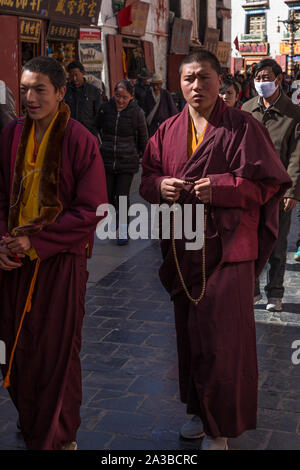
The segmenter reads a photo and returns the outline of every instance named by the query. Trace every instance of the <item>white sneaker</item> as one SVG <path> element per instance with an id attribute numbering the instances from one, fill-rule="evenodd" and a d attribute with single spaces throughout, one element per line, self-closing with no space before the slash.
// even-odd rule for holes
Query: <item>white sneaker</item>
<path id="1" fill-rule="evenodd" d="M 228 439 L 224 437 L 213 438 L 213 437 L 206 435 L 205 435 L 201 445 L 201 450 L 228 450 Z"/>
<path id="2" fill-rule="evenodd" d="M 187 422 L 183 425 L 180 431 L 181 438 L 182 437 L 188 439 L 196 439 L 201 438 L 204 434 L 203 423 L 200 417 L 195 415 Z"/>
<path id="3" fill-rule="evenodd" d="M 266 310 L 267 310 L 271 312 L 278 312 L 282 311 L 282 299 L 280 298 L 269 298 L 268 301 L 268 305 L 267 303 Z"/>

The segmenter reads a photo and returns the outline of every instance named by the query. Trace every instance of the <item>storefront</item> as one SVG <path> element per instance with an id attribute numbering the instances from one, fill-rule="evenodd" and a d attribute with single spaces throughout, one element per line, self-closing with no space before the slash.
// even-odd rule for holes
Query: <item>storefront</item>
<path id="1" fill-rule="evenodd" d="M 125 78 L 136 80 L 142 69 L 146 66 L 151 73 L 155 73 L 154 54 L 154 50 L 152 42 L 141 39 L 145 35 L 147 22 L 149 11 L 149 3 L 142 2 L 134 2 L 132 9 L 132 19 L 133 21 L 131 25 L 119 28 L 119 34 L 107 34 L 106 39 L 110 88 L 111 95 L 115 85 L 121 80 Z M 129 5 L 132 1 L 118 2 L 116 12 L 124 7 Z"/>
<path id="2" fill-rule="evenodd" d="M 286 71 L 288 70 L 289 54 L 290 47 L 289 42 L 281 42 L 280 47 L 280 53 L 282 58 L 281 60 L 284 65 L 283 70 Z M 293 61 L 294 59 L 294 63 L 295 75 L 300 69 L 300 41 L 296 41 L 294 47 L 294 56 Z"/>
<path id="3" fill-rule="evenodd" d="M 6 40 L 1 44 L 0 53 L 0 60 L 1 66 L 0 79 L 6 82 L 14 94 L 18 113 L 20 112 L 19 84 L 22 66 L 29 60 L 40 55 L 47 55 L 55 58 L 65 67 L 73 60 L 78 57 L 78 45 L 80 26 L 97 25 L 102 0 L 88 2 L 80 0 L 35 0 L 29 1 L 23 0 L 11 0 L 4 2 L 0 2 L 0 25 L 1 35 Z"/>
<path id="4" fill-rule="evenodd" d="M 240 42 L 239 51 L 242 56 L 244 60 L 244 69 L 248 72 L 250 72 L 253 65 L 265 59 L 270 58 L 269 55 L 269 43 L 265 42 Z"/>

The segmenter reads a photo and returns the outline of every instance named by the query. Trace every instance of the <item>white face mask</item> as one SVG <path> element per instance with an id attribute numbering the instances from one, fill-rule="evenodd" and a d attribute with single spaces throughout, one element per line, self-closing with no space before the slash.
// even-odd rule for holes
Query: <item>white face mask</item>
<path id="1" fill-rule="evenodd" d="M 268 98 L 270 97 L 275 93 L 279 86 L 278 84 L 275 84 L 276 80 L 276 78 L 274 81 L 262 82 L 254 81 L 255 87 L 256 90 L 260 97 Z"/>

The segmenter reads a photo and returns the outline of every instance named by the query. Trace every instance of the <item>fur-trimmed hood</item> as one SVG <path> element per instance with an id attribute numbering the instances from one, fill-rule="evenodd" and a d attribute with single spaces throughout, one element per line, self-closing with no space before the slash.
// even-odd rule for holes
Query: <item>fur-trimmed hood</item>
<path id="1" fill-rule="evenodd" d="M 31 220 L 24 226 L 19 226 L 19 217 L 22 186 L 22 174 L 23 172 L 26 148 L 33 121 L 27 116 L 24 121 L 21 136 L 18 147 L 14 168 L 9 211 L 8 226 L 9 233 L 15 236 L 33 235 L 41 231 L 43 227 L 54 222 L 62 210 L 62 205 L 59 199 L 59 179 L 62 155 L 63 142 L 70 115 L 69 107 L 64 103 L 60 103 L 59 113 L 54 123 L 49 136 L 48 146 L 46 150 L 41 173 L 39 191 L 39 216 Z"/>

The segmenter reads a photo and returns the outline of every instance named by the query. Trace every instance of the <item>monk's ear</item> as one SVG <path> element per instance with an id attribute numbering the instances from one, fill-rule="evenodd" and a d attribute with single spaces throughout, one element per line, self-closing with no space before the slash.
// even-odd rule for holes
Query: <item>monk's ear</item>
<path id="1" fill-rule="evenodd" d="M 66 91 L 66 86 L 62 86 L 64 87 L 60 87 L 58 91 L 58 99 L 60 102 L 63 101 Z"/>

